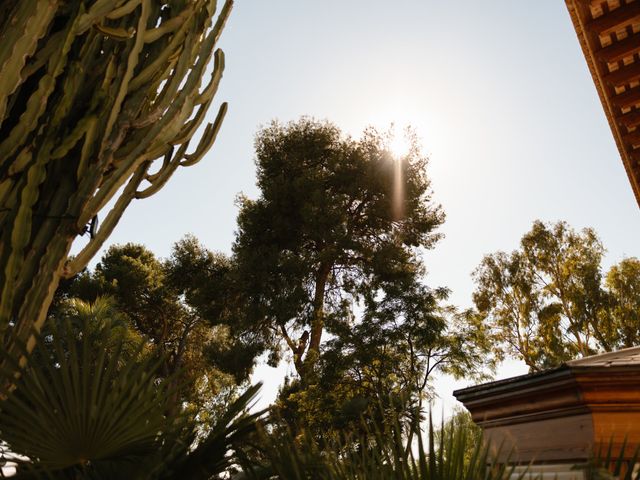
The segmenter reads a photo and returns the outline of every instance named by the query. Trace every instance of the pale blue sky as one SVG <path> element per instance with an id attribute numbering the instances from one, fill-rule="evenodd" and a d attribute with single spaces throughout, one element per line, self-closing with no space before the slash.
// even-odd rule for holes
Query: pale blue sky
<path id="1" fill-rule="evenodd" d="M 229 251 L 234 234 L 236 211 L 233 200 L 239 191 L 254 197 L 253 133 L 274 117 L 287 122 L 304 114 L 330 120 L 355 137 L 368 125 L 411 124 L 416 128 L 431 159 L 429 170 L 436 198 L 448 216 L 442 231 L 447 237 L 427 256 L 429 285 L 450 287 L 454 304 L 468 307 L 473 286 L 469 275 L 485 253 L 513 249 L 535 218 L 547 221 L 566 220 L 575 227 L 594 226 L 608 249 L 607 265 L 628 256 L 639 256 L 640 215 L 563 0 L 445 1 L 409 0 L 238 0 L 222 40 L 227 66 L 218 99 L 230 101 L 230 109 L 216 145 L 199 165 L 179 171 L 160 194 L 131 206 L 113 234 L 109 243 L 142 242 L 160 256 L 167 255 L 172 244 L 186 233 L 194 233 L 209 249 Z M 264 392 L 268 397 L 278 382 L 260 371 L 269 384 Z M 448 400 L 452 382 L 440 382 L 442 396 Z M 501 376 L 523 371 L 516 366 L 501 371 Z"/>

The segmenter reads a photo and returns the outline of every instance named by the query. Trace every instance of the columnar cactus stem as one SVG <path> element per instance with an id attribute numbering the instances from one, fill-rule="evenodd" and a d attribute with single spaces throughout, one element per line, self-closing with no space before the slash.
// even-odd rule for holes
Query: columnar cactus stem
<path id="1" fill-rule="evenodd" d="M 39 331 L 60 278 L 71 276 L 83 268 L 107 238 L 132 200 L 148 197 L 159 190 L 179 167 L 196 164 L 213 144 L 226 111 L 224 102 L 214 122 L 203 127 L 199 142 L 189 154 L 188 143 L 200 128 L 219 84 L 224 67 L 224 55 L 215 47 L 232 7 L 232 0 L 227 0 L 217 14 L 215 0 L 10 0 L 1 8 L 7 14 L 0 21 L 0 333 L 4 348 L 14 349 L 19 345 L 33 345 L 34 335 Z M 72 242 L 85 231 L 87 223 L 116 196 L 115 203 L 81 253 L 74 258 L 68 258 Z M 203 75 L 212 58 L 216 60 L 210 79 L 203 85 Z"/>

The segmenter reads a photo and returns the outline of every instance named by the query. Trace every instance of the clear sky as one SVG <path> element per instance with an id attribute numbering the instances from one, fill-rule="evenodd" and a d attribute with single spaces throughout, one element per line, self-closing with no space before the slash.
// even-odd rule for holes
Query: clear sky
<path id="1" fill-rule="evenodd" d="M 450 287 L 452 303 L 469 307 L 473 285 L 469 275 L 486 253 L 514 249 L 535 218 L 547 221 L 566 220 L 576 228 L 595 227 L 608 250 L 606 265 L 640 254 L 640 214 L 564 3 L 560 0 L 517 1 L 435 0 L 238 0 L 220 44 L 226 54 L 226 70 L 218 97 L 231 105 L 216 145 L 199 165 L 178 171 L 162 192 L 129 208 L 109 243 L 140 242 L 162 257 L 168 254 L 173 242 L 192 232 L 210 249 L 229 252 L 234 236 L 236 213 L 234 198 L 240 192 L 256 196 L 252 140 L 257 128 L 275 118 L 286 121 L 308 115 L 333 121 L 346 132 L 356 137 L 367 125 L 386 127 L 391 123 L 415 126 L 431 159 L 429 170 L 436 199 L 448 214 L 440 244 L 426 258 L 429 285 Z M 262 368 L 257 375 L 266 381 L 264 397 L 272 396 L 280 380 L 278 374 Z M 437 383 L 444 404 L 450 405 L 453 382 L 446 379 Z M 513 363 L 500 371 L 501 377 L 524 372 L 523 367 Z"/>

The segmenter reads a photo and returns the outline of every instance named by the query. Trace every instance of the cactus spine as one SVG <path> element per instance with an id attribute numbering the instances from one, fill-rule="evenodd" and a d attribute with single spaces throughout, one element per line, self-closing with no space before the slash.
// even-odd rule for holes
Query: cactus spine
<path id="1" fill-rule="evenodd" d="M 224 67 L 224 53 L 215 47 L 234 2 L 227 0 L 217 12 L 216 0 L 9 0 L 0 7 L 0 201 L 0 332 L 4 348 L 12 349 L 25 344 L 32 347 L 60 278 L 72 276 L 82 269 L 103 244 L 132 200 L 148 197 L 159 190 L 179 167 L 196 164 L 213 144 L 228 106 L 223 102 L 213 123 L 200 128 L 218 87 Z M 68 259 L 71 245 L 97 213 L 104 217 L 98 229 L 78 256 Z M 188 153 L 189 142 L 198 131 L 203 131 L 197 145 Z M 213 58 L 213 71 L 204 83 L 203 78 Z M 111 200 L 116 200 L 108 212 L 102 211 Z"/>

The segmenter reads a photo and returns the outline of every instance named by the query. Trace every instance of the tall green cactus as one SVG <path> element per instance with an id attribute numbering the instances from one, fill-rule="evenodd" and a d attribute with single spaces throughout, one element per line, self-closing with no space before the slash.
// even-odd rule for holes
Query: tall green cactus
<path id="1" fill-rule="evenodd" d="M 223 102 L 214 121 L 199 130 L 219 84 L 224 66 L 224 54 L 215 47 L 231 9 L 233 0 L 227 0 L 217 13 L 216 0 L 5 0 L 0 7 L 0 335 L 1 347 L 12 349 L 18 344 L 34 345 L 33 334 L 40 329 L 60 277 L 70 277 L 83 268 L 108 237 L 132 199 L 147 198 L 162 187 L 178 167 L 196 164 L 208 150 L 216 137 L 227 107 Z M 69 260 L 70 246 L 92 220 L 112 200 L 110 211 L 101 213 L 101 226 L 78 255 Z M 197 131 L 203 135 L 190 153 L 189 142 Z M 207 72 L 213 56 L 213 70 Z"/>

